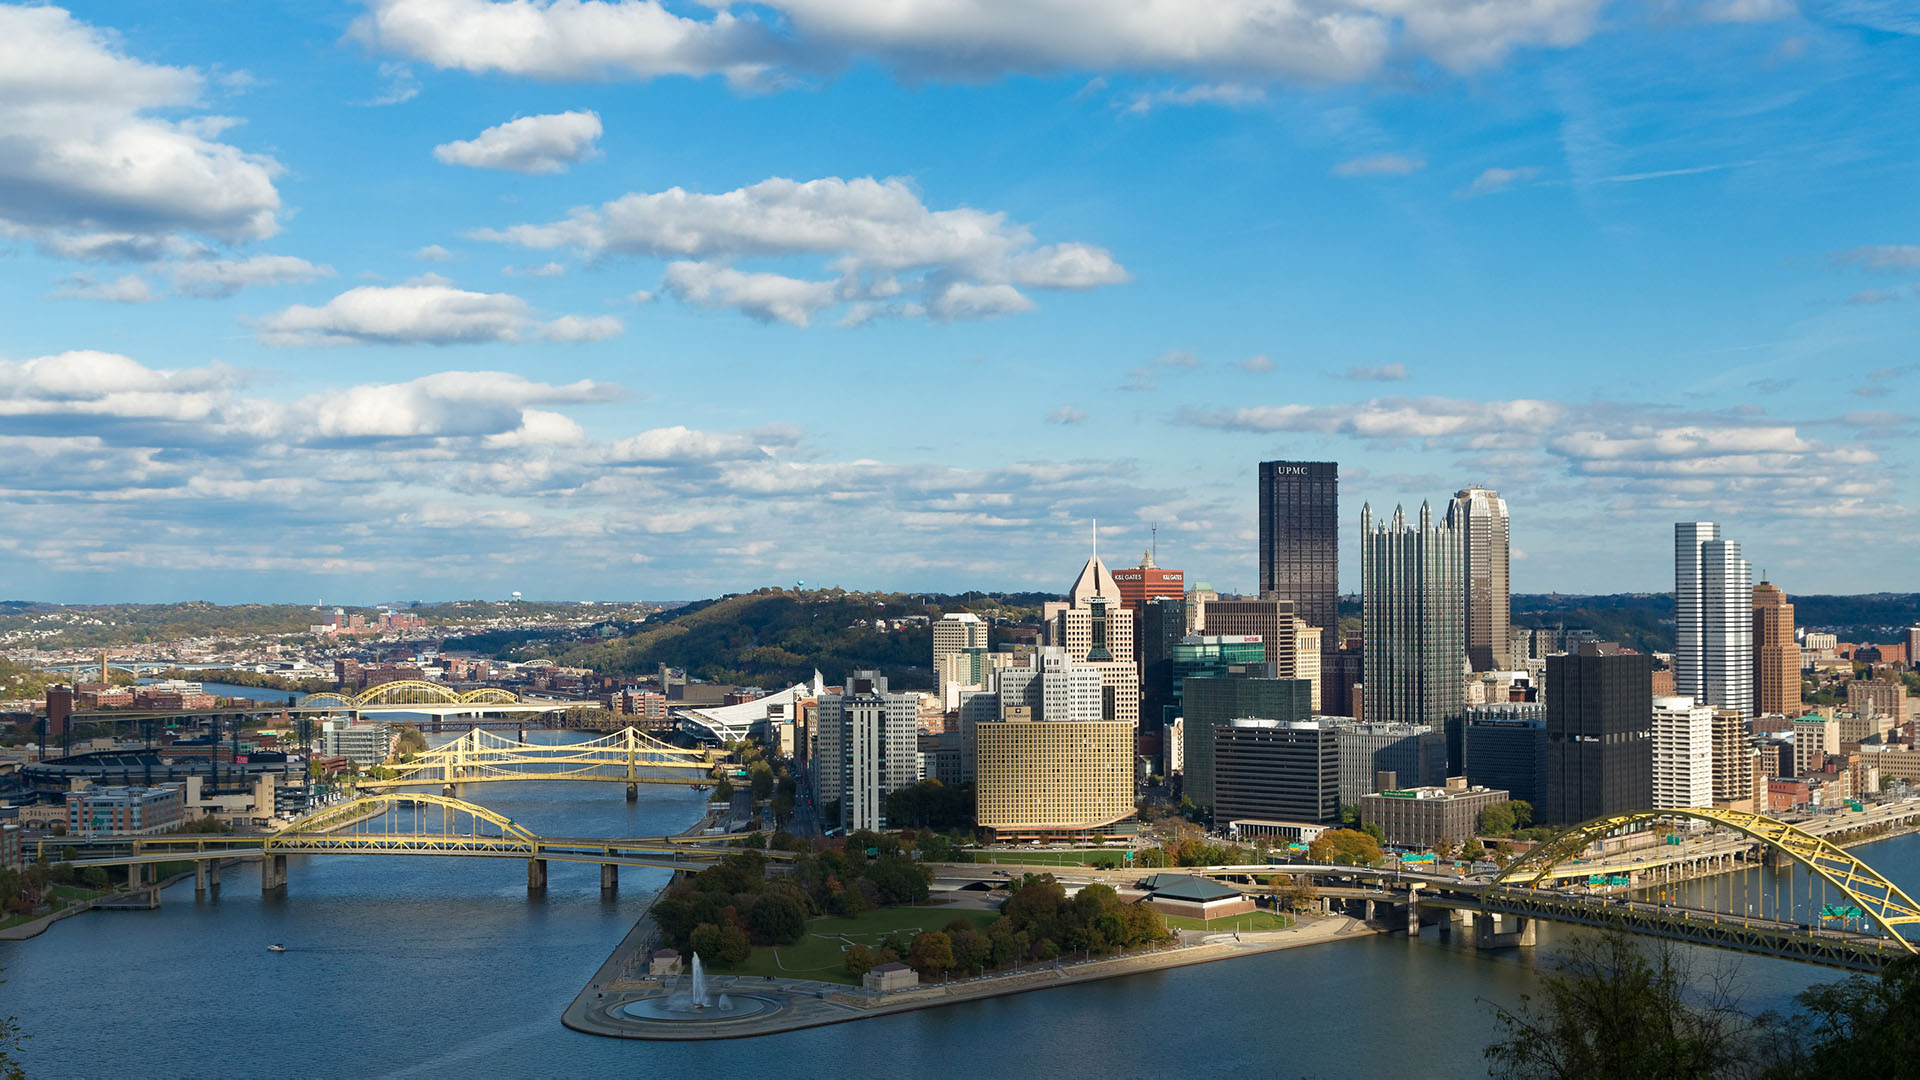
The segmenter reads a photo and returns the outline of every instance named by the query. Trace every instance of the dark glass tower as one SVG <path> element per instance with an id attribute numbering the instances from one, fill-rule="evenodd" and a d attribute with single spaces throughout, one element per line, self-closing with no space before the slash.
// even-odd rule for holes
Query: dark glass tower
<path id="1" fill-rule="evenodd" d="M 1337 462 L 1266 461 L 1259 464 L 1259 585 L 1261 596 L 1292 601 L 1297 617 L 1321 630 L 1322 705 L 1328 704 L 1335 668 L 1334 656 L 1340 641 L 1337 606 L 1339 531 Z"/>
<path id="2" fill-rule="evenodd" d="M 1547 713 L 1547 788 L 1544 806 L 1536 806 L 1543 823 L 1553 825 L 1573 824 L 1606 814 L 1643 810 L 1652 807 L 1652 730 L 1651 657 L 1620 653 L 1609 643 L 1582 645 L 1580 654 L 1549 657 L 1546 673 Z"/>

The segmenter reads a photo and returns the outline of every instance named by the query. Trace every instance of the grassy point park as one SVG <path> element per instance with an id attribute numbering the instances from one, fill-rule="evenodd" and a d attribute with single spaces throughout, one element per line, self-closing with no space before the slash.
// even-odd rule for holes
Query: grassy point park
<path id="1" fill-rule="evenodd" d="M 858 985 L 859 980 L 847 972 L 844 963 L 845 948 L 858 943 L 877 950 L 884 938 L 897 932 L 909 938 L 919 931 L 940 930 L 957 918 L 967 920 L 983 931 L 1000 915 L 995 911 L 944 907 L 877 908 L 853 917 L 829 917 L 810 920 L 806 925 L 806 935 L 799 943 L 787 946 L 756 946 L 744 963 L 714 970 L 726 974 L 799 978 Z"/>
<path id="2" fill-rule="evenodd" d="M 1161 916 L 1162 923 L 1172 930 L 1257 932 L 1283 930 L 1294 925 L 1294 920 L 1289 916 L 1264 910 L 1257 910 L 1236 915 L 1224 916 L 1203 920 L 1189 917 L 1165 915 Z"/>

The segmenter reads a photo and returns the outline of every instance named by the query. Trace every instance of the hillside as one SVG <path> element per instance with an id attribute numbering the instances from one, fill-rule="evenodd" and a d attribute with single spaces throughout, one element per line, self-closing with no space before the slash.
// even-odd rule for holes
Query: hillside
<path id="1" fill-rule="evenodd" d="M 817 667 L 830 683 L 858 669 L 878 669 L 895 689 L 931 689 L 932 621 L 948 611 L 963 610 L 1015 618 L 1033 615 L 1044 598 L 1038 594 L 941 596 L 765 589 L 691 604 L 651 618 L 636 633 L 620 639 L 579 645 L 548 654 L 560 664 L 623 674 L 646 674 L 664 662 L 704 681 L 777 687 L 808 679 Z M 928 621 L 893 629 L 891 621 L 918 616 Z M 877 629 L 876 619 L 891 625 Z"/>

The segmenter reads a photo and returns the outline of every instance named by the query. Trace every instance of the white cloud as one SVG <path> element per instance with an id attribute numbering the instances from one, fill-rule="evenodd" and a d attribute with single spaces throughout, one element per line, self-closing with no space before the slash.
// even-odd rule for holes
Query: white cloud
<path id="1" fill-rule="evenodd" d="M 434 157 L 445 164 L 537 174 L 558 173 L 599 153 L 595 145 L 602 133 L 601 117 L 593 111 L 573 111 L 523 117 L 486 129 L 473 140 L 451 142 L 434 147 Z"/>
<path id="2" fill-rule="evenodd" d="M 1048 413 L 1046 418 L 1047 422 L 1061 425 L 1073 425 L 1084 421 L 1088 417 L 1085 412 L 1071 405 L 1063 405 Z"/>
<path id="3" fill-rule="evenodd" d="M 1409 375 L 1404 364 L 1395 363 L 1384 365 L 1349 367 L 1343 376 L 1347 379 L 1357 381 L 1399 381 L 1407 379 Z"/>
<path id="4" fill-rule="evenodd" d="M 1834 253 L 1832 257 L 1836 263 L 1853 264 L 1872 270 L 1903 270 L 1920 269 L 1920 245 L 1881 245 L 1865 247 Z"/>
<path id="5" fill-rule="evenodd" d="M 394 62 L 384 62 L 379 65 L 378 76 L 385 81 L 385 85 L 375 96 L 363 104 L 378 107 L 405 103 L 416 97 L 422 88 L 419 79 L 407 64 Z"/>
<path id="6" fill-rule="evenodd" d="M 429 244 L 414 251 L 414 257 L 424 261 L 437 262 L 443 262 L 451 260 L 453 256 L 449 250 L 438 244 Z"/>
<path id="7" fill-rule="evenodd" d="M 84 23 L 57 7 L 0 6 L 0 173 L 0 233 L 26 238 L 62 255 L 102 258 L 148 258 L 189 249 L 194 235 L 229 244 L 262 239 L 277 232 L 280 198 L 272 180 L 281 169 L 273 160 L 216 140 L 235 120 L 205 115 L 171 120 L 150 115 L 157 110 L 192 109 L 199 104 L 204 78 L 192 69 L 150 64 L 125 55 L 113 34 Z"/>
<path id="8" fill-rule="evenodd" d="M 707 20 L 680 16 L 658 0 L 372 0 L 370 11 L 354 23 L 351 34 L 379 48 L 442 67 L 564 80 L 720 75 L 749 86 L 779 85 L 810 72 L 838 69 L 863 58 L 875 59 L 905 77 L 976 80 L 1004 75 L 1094 71 L 1181 75 L 1211 81 L 1346 81 L 1380 72 L 1397 49 L 1459 72 L 1497 64 L 1516 47 L 1577 45 L 1592 32 L 1601 0 L 1330 0 L 1318 4 L 1289 0 L 1030 0 L 1016 5 L 996 0 L 764 0 L 768 21 L 723 7 Z"/>
<path id="9" fill-rule="evenodd" d="M 1342 162 L 1331 169 L 1333 175 L 1343 177 L 1372 176 L 1378 175 L 1397 176 L 1409 175 L 1424 168 L 1427 162 L 1421 157 L 1397 154 L 1381 154 Z"/>
<path id="10" fill-rule="evenodd" d="M 1143 92 L 1134 96 L 1124 111 L 1131 114 L 1143 114 L 1162 106 L 1188 107 L 1202 105 L 1210 105 L 1234 108 L 1256 104 L 1266 99 L 1264 88 L 1242 84 L 1200 84 L 1186 87 Z"/>
<path id="11" fill-rule="evenodd" d="M 1237 363 L 1235 366 L 1249 373 L 1262 373 L 1269 372 L 1275 369 L 1275 363 L 1265 354 L 1257 354 Z"/>
<path id="12" fill-rule="evenodd" d="M 110 280 L 101 280 L 90 274 L 80 273 L 64 279 L 52 294 L 55 298 L 91 300 L 124 303 L 146 303 L 159 299 L 147 280 L 138 274 L 126 274 Z"/>
<path id="13" fill-rule="evenodd" d="M 542 384 L 511 373 L 448 371 L 398 384 L 362 385 L 311 396 L 294 403 L 288 410 L 287 430 L 293 438 L 319 441 L 438 438 L 468 436 L 517 438 L 523 445 L 533 438 L 550 443 L 566 429 L 549 414 L 531 416 L 531 405 L 605 402 L 621 396 L 618 386 L 584 380 L 568 385 Z"/>
<path id="14" fill-rule="evenodd" d="M 259 285 L 302 283 L 335 276 L 335 272 L 330 266 L 318 265 L 297 257 L 274 255 L 259 255 L 241 260 L 213 260 L 178 263 L 168 270 L 176 289 L 185 294 L 204 297 L 223 297 L 232 295 L 243 288 Z"/>
<path id="15" fill-rule="evenodd" d="M 525 301 L 511 294 L 474 292 L 455 288 L 442 279 L 430 277 L 396 286 L 362 286 L 343 292 L 322 306 L 295 305 L 254 321 L 261 343 L 276 346 L 324 346 L 362 344 L 435 344 L 515 343 L 537 336 L 559 341 L 592 341 L 621 332 L 619 321 L 611 318 L 585 319 L 569 316 L 544 325 L 533 318 Z"/>
<path id="16" fill-rule="evenodd" d="M 885 314 L 953 319 L 981 318 L 1028 310 L 1035 306 L 1020 288 L 1081 290 L 1128 281 L 1127 271 L 1103 248 L 1077 242 L 1037 245 L 1031 231 L 999 214 L 967 208 L 932 210 L 902 179 L 828 178 L 805 182 L 777 178 L 714 196 L 675 188 L 656 193 L 632 193 L 598 207 L 578 208 L 561 221 L 479 231 L 476 237 L 536 249 L 572 248 L 588 259 L 620 255 L 683 259 L 668 268 L 664 291 L 702 307 L 734 307 L 756 318 L 806 326 L 823 308 L 849 304 L 849 323 Z M 814 280 L 736 267 L 741 259 L 821 256 L 836 280 Z"/>
<path id="17" fill-rule="evenodd" d="M 1515 168 L 1489 168 L 1480 173 L 1469 186 L 1456 194 L 1457 198 L 1475 198 L 1505 191 L 1514 184 L 1527 181 L 1538 175 L 1539 168 L 1531 166 Z"/>
<path id="18" fill-rule="evenodd" d="M 1797 10 L 1792 0 L 1708 0 L 1697 8 L 1698 17 L 1703 21 L 1741 23 L 1775 21 L 1795 16 Z"/>
<path id="19" fill-rule="evenodd" d="M 1900 299 L 1900 293 L 1891 289 L 1865 289 L 1848 297 L 1848 303 L 1856 305 L 1870 305 L 1884 303 Z"/>

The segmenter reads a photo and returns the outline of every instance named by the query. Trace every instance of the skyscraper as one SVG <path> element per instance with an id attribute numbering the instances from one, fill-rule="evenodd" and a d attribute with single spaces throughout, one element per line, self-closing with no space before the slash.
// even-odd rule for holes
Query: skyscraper
<path id="1" fill-rule="evenodd" d="M 1652 804 L 1652 730 L 1651 657 L 1620 652 L 1613 643 L 1583 644 L 1579 653 L 1550 656 L 1547 662 L 1547 795 L 1536 816 L 1546 824 L 1574 824 L 1605 814 L 1648 809 Z"/>
<path id="2" fill-rule="evenodd" d="M 946 707 L 954 707 L 958 698 L 950 691 L 950 687 L 982 688 L 986 687 L 990 666 L 988 655 L 988 624 L 970 612 L 949 612 L 933 624 L 933 668 L 939 694 Z"/>
<path id="3" fill-rule="evenodd" d="M 1206 605 L 1204 634 L 1208 636 L 1258 636 L 1263 644 L 1266 663 L 1270 665 L 1272 677 L 1285 679 L 1300 678 L 1313 682 L 1312 707 L 1317 713 L 1321 708 L 1319 636 L 1298 614 L 1290 601 L 1269 596 L 1258 599 L 1234 598 L 1217 599 Z M 1315 651 L 1312 656 L 1300 656 L 1300 642 L 1310 640 Z"/>
<path id="4" fill-rule="evenodd" d="M 1753 674 L 1758 715 L 1796 716 L 1802 712 L 1801 661 L 1800 649 L 1794 638 L 1794 608 L 1781 589 L 1764 581 L 1753 589 L 1752 610 Z"/>
<path id="5" fill-rule="evenodd" d="M 1308 625 L 1321 628 L 1322 678 L 1335 667 L 1329 655 L 1338 645 L 1338 468 L 1335 462 L 1266 461 L 1259 464 L 1259 587 L 1261 596 L 1291 601 L 1296 615 Z"/>
<path id="6" fill-rule="evenodd" d="M 1073 661 L 1100 669 L 1105 689 L 1105 718 L 1138 726 L 1140 701 L 1139 678 L 1133 647 L 1134 612 L 1123 606 L 1116 581 L 1094 551 L 1073 583 L 1067 602 L 1047 602 L 1043 607 L 1044 644 L 1063 647 Z"/>
<path id="7" fill-rule="evenodd" d="M 1507 504 L 1497 491 L 1474 486 L 1457 492 L 1449 506 L 1445 523 L 1461 535 L 1465 562 L 1465 632 L 1467 656 L 1475 671 L 1505 669 L 1510 654 L 1510 530 Z"/>
<path id="8" fill-rule="evenodd" d="M 855 671 L 840 690 L 820 695 L 816 712 L 817 744 L 814 766 L 815 800 L 823 810 L 838 802 L 840 816 L 832 823 L 852 829 L 884 829 L 885 795 L 912 785 L 917 781 L 917 694 L 888 692 L 887 680 L 873 671 Z"/>
<path id="9" fill-rule="evenodd" d="M 1675 525 L 1676 646 L 1674 656 L 1675 694 L 1691 697 L 1696 703 L 1740 710 L 1742 716 L 1755 716 L 1751 566 L 1742 556 L 1739 542 L 1722 538 L 1716 522 L 1680 522 Z"/>
<path id="10" fill-rule="evenodd" d="M 1422 503 L 1417 523 L 1409 528 L 1402 509 L 1397 507 L 1389 523 L 1376 527 L 1369 506 L 1362 506 L 1362 539 L 1364 651 L 1364 718 L 1370 724 L 1428 724 L 1440 729 L 1464 712 L 1465 598 L 1461 535 L 1446 525 L 1434 523 L 1429 505 Z"/>
<path id="11" fill-rule="evenodd" d="M 1714 795 L 1714 707 L 1695 704 L 1690 697 L 1654 697 L 1651 723 L 1652 743 L 1652 781 L 1653 809 L 1680 809 L 1712 807 Z"/>

